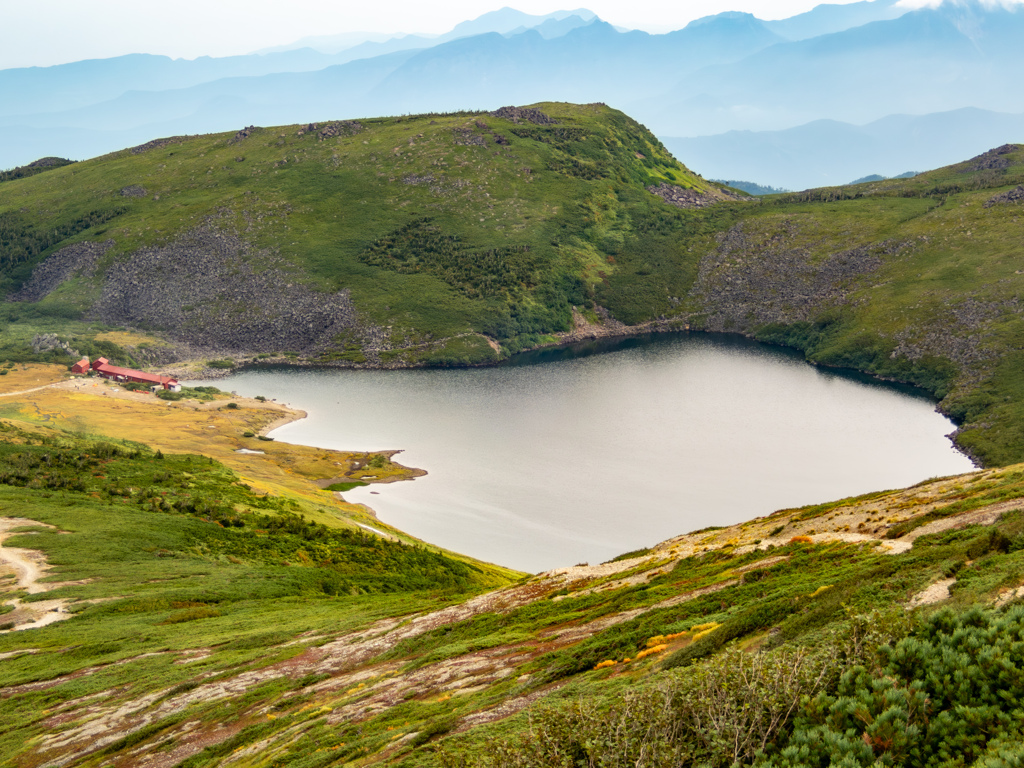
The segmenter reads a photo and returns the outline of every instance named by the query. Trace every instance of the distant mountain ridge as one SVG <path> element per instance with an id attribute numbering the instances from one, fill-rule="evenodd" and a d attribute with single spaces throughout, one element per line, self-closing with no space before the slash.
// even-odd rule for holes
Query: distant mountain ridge
<path id="1" fill-rule="evenodd" d="M 368 43 L 381 44 L 380 52 L 430 46 L 462 37 L 493 32 L 513 34 L 532 28 L 554 30 L 558 25 L 575 17 L 586 23 L 596 18 L 596 14 L 584 8 L 569 11 L 563 10 L 541 15 L 524 13 L 506 6 L 501 9 L 485 13 L 474 19 L 459 23 L 449 32 L 437 35 L 417 33 L 407 34 L 348 33 L 307 37 L 292 43 L 256 52 L 261 54 L 281 52 L 307 48 L 327 54 L 337 54 L 361 47 Z M 368 54 L 370 49 L 363 48 L 363 52 Z"/>
<path id="2" fill-rule="evenodd" d="M 824 119 L 781 131 L 735 131 L 716 135 L 693 137 L 662 137 L 667 147 L 697 172 L 717 178 L 750 178 L 761 184 L 800 189 L 846 183 L 869 172 L 894 177 L 910 168 L 928 168 L 954 163 L 959 157 L 977 154 L 1007 141 L 1024 142 L 1024 114 L 1011 114 L 971 108 L 924 115 L 890 115 L 862 126 Z"/>
<path id="3" fill-rule="evenodd" d="M 910 9 L 900 5 L 899 0 L 862 0 L 846 4 L 821 4 L 807 12 L 786 19 L 764 22 L 768 28 L 787 40 L 798 41 L 857 27 L 875 21 L 891 20 L 907 13 Z"/>
<path id="4" fill-rule="evenodd" d="M 307 48 L 250 56 L 184 61 L 142 55 L 44 68 L 0 71 L 0 167 L 20 166 L 44 154 L 84 158 L 156 136 L 230 130 L 244 125 L 467 109 L 494 109 L 502 104 L 554 100 L 607 103 L 630 112 L 659 135 L 685 138 L 723 136 L 694 163 L 710 175 L 788 187 L 840 182 L 877 172 L 900 172 L 909 167 L 929 167 L 975 151 L 981 126 L 962 137 L 936 137 L 931 155 L 891 165 L 884 154 L 903 144 L 882 137 L 854 136 L 858 165 L 850 168 L 839 154 L 817 166 L 799 149 L 780 148 L 793 172 L 789 178 L 732 162 L 750 154 L 748 138 L 733 132 L 795 131 L 819 121 L 862 126 L 900 115 L 926 116 L 971 109 L 1000 114 L 1024 114 L 1024 92 L 1017 86 L 1017 42 L 1024 38 L 1024 10 L 968 0 L 909 11 L 890 0 L 823 6 L 782 21 L 763 21 L 750 14 L 730 12 L 695 20 L 679 31 L 658 35 L 618 29 L 583 9 L 533 16 L 506 8 L 458 25 L 447 34 L 366 41 L 330 55 Z M 1019 138 L 1017 133 L 985 140 L 986 146 Z M 925 150 L 921 138 L 910 148 Z M 757 139 L 768 152 L 773 144 Z"/>

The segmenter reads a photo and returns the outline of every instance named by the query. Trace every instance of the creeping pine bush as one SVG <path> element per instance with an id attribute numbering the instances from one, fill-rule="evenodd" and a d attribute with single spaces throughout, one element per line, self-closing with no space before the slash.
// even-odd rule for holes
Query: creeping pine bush
<path id="1" fill-rule="evenodd" d="M 762 765 L 802 767 L 838 765 L 849 766 L 897 765 L 901 766 L 1024 765 L 1021 731 L 1024 727 L 1024 607 L 1015 607 L 1003 614 L 973 609 L 959 615 L 948 608 L 932 616 L 917 632 L 882 651 L 883 669 L 873 673 L 859 664 L 845 670 L 835 690 L 817 694 L 796 718 L 793 735 L 782 752 Z"/>
<path id="2" fill-rule="evenodd" d="M 514 741 L 489 741 L 483 750 L 472 753 L 443 749 L 440 754 L 444 768 L 669 768 L 694 765 L 722 768 L 761 760 L 788 744 L 795 720 L 805 716 L 806 703 L 834 693 L 844 669 L 857 669 L 870 678 L 881 673 L 880 648 L 906 634 L 910 626 L 903 613 L 874 614 L 850 618 L 811 650 L 793 646 L 751 654 L 732 645 L 715 656 L 664 674 L 655 684 L 610 701 L 579 701 L 566 705 L 541 709 L 531 715 L 525 732 Z"/>
<path id="3" fill-rule="evenodd" d="M 439 753 L 443 768 L 670 768 L 685 764 L 690 756 L 679 736 L 677 719 L 673 716 L 672 701 L 675 693 L 667 686 L 628 694 L 617 704 L 606 710 L 586 700 L 578 700 L 566 706 L 543 708 L 530 716 L 528 732 L 516 741 L 496 741 L 488 743 L 484 754 L 454 753 L 444 749 Z"/>
<path id="4" fill-rule="evenodd" d="M 447 768 L 467 766 L 526 768 L 676 768 L 683 765 L 724 767 L 750 763 L 778 744 L 786 743 L 795 718 L 802 714 L 804 703 L 835 689 L 842 669 L 852 665 L 863 670 L 878 670 L 878 647 L 906 633 L 908 624 L 897 615 L 854 617 L 820 643 L 816 651 L 791 646 L 752 654 L 733 646 L 712 657 L 662 675 L 658 683 L 609 702 L 579 701 L 566 706 L 543 708 L 531 715 L 527 731 L 514 742 L 489 742 L 481 755 L 442 751 L 442 764 Z"/>

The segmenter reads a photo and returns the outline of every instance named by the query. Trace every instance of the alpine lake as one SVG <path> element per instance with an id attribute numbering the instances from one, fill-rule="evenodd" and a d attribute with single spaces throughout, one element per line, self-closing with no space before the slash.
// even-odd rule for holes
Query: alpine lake
<path id="1" fill-rule="evenodd" d="M 946 437 L 956 426 L 936 411 L 934 401 L 913 389 L 807 364 L 799 354 L 726 335 L 661 334 L 653 336 L 606 340 L 519 355 L 498 367 L 463 369 L 359 370 L 282 367 L 250 368 L 206 383 L 247 396 L 263 395 L 307 411 L 308 417 L 272 432 L 276 440 L 344 450 L 403 450 L 394 460 L 429 472 L 413 481 L 361 487 L 344 493 L 345 500 L 368 505 L 383 521 L 432 544 L 530 573 L 585 562 L 594 564 L 689 531 L 745 521 L 778 510 L 911 485 L 925 479 L 970 471 L 974 466 Z"/>

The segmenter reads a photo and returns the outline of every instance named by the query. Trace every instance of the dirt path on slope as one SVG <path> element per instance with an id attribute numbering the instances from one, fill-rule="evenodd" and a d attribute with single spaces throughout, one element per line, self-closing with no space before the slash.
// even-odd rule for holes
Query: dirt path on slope
<path id="1" fill-rule="evenodd" d="M 58 585 L 39 584 L 39 579 L 45 576 L 49 567 L 43 554 L 35 550 L 4 546 L 4 541 L 12 535 L 12 529 L 23 527 L 52 527 L 32 520 L 20 518 L 0 518 L 0 574 L 14 574 L 15 584 L 0 584 L 0 596 L 10 593 L 40 594 Z M 2 602 L 15 607 L 13 611 L 0 615 L 0 627 L 7 627 L 0 632 L 15 631 L 39 627 L 70 618 L 71 614 L 67 610 L 67 600 L 60 599 L 30 602 L 26 603 L 16 596 Z"/>

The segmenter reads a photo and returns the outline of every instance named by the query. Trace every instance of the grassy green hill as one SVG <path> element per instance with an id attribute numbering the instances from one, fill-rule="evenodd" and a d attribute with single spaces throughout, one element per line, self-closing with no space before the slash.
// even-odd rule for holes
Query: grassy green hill
<path id="1" fill-rule="evenodd" d="M 433 115 L 247 130 L 237 134 L 173 138 L 0 185 L 0 271 L 8 291 L 32 301 L 23 311 L 43 317 L 88 318 L 152 328 L 178 340 L 259 353 L 290 353 L 319 360 L 382 363 L 481 362 L 496 355 L 481 333 L 502 343 L 501 355 L 571 327 L 571 306 L 592 304 L 593 287 L 621 250 L 639 246 L 629 239 L 634 229 L 657 226 L 664 207 L 644 187 L 669 182 L 712 198 L 721 193 L 674 160 L 655 137 L 624 115 L 601 105 L 540 104 L 537 108 L 486 114 Z M 275 318 L 327 293 L 336 299 L 329 334 L 291 333 L 304 317 Z M 43 283 L 29 283 L 31 272 L 46 256 L 79 241 L 98 245 Z M 213 271 L 223 279 L 205 293 L 195 293 L 195 277 Z M 166 295 L 155 297 L 125 281 L 161 282 Z M 259 337 L 250 332 L 253 315 L 271 330 Z M 169 313 L 164 305 L 184 296 L 185 309 Z M 160 263 L 142 265 L 141 251 Z M 239 328 L 239 316 L 245 316 L 249 334 Z"/>
<path id="2" fill-rule="evenodd" d="M 377 367 L 492 363 L 526 347 L 557 342 L 567 334 L 625 333 L 631 328 L 730 331 L 800 348 L 816 363 L 848 367 L 926 387 L 962 425 L 956 442 L 986 466 L 1024 460 L 1020 247 L 1020 196 L 1010 193 L 1024 181 L 1024 151 L 1010 144 L 967 162 L 908 178 L 745 200 L 686 171 L 644 127 L 604 105 L 542 104 L 488 114 L 429 115 L 242 130 L 236 134 L 167 138 L 87 162 L 45 165 L 0 177 L 0 287 L 6 292 L 0 353 L 11 359 L 69 360 L 53 343 L 31 343 L 48 333 L 73 350 L 138 365 L 190 360 L 278 360 Z M 134 330 L 133 343 L 110 341 L 124 327 Z"/>

